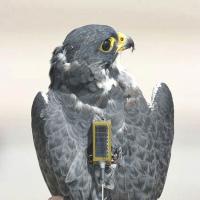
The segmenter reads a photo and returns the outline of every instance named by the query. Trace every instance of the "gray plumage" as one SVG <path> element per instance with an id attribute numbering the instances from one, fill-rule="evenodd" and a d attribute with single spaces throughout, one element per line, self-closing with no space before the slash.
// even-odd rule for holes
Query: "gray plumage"
<path id="1" fill-rule="evenodd" d="M 32 108 L 32 129 L 34 142 L 40 166 L 43 176 L 52 195 L 59 195 L 63 196 L 65 200 L 69 199 L 78 200 L 93 200 L 100 199 L 101 195 L 99 181 L 99 168 L 91 165 L 88 161 L 88 152 L 91 146 L 90 129 L 92 121 L 96 119 L 112 120 L 112 141 L 113 151 L 119 152 L 119 161 L 116 166 L 107 167 L 105 174 L 105 194 L 107 199 L 118 200 L 155 200 L 159 198 L 163 189 L 169 164 L 171 148 L 174 130 L 173 102 L 171 94 L 166 84 L 162 83 L 155 88 L 152 97 L 151 105 L 148 105 L 139 88 L 134 83 L 126 71 L 119 69 L 115 61 L 118 54 L 117 50 L 119 39 L 115 30 L 109 26 L 97 25 L 89 25 L 76 29 L 68 34 L 62 46 L 58 47 L 54 50 L 51 62 L 50 76 L 51 82 L 49 90 L 46 94 L 39 92 L 35 98 Z M 113 48 L 108 52 L 103 52 L 99 50 L 101 43 L 110 37 L 116 38 Z M 133 47 L 134 43 L 129 37 L 125 48 Z"/>

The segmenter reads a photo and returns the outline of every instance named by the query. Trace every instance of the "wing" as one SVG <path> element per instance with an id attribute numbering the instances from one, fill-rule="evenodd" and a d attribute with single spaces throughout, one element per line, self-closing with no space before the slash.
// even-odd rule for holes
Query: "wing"
<path id="1" fill-rule="evenodd" d="M 139 88 L 133 87 L 129 89 L 128 93 L 129 99 L 128 97 L 125 103 L 124 114 L 124 125 L 116 135 L 117 141 L 122 149 L 122 158 L 120 162 L 116 171 L 115 191 L 112 194 L 113 199 L 118 200 L 123 200 L 134 199 L 141 200 L 154 199 L 152 192 L 154 183 L 155 169 L 155 162 L 156 158 L 154 154 L 155 154 L 153 147 L 153 139 L 150 137 L 152 128 L 152 123 L 150 115 L 151 113 L 147 103 L 142 94 Z"/>
<path id="2" fill-rule="evenodd" d="M 122 158 L 117 168 L 115 175 L 115 189 L 111 196 L 116 200 L 129 199 L 149 199 L 156 200 L 160 195 L 164 186 L 165 181 L 169 164 L 171 148 L 173 137 L 173 103 L 170 91 L 163 82 L 158 88 L 154 90 L 154 94 L 152 100 L 152 106 L 149 106 L 143 96 L 141 91 L 136 87 L 129 87 L 125 94 L 129 97 L 125 100 L 124 115 L 124 123 L 122 127 L 113 137 L 114 141 L 122 147 Z M 121 115 L 117 120 L 120 125 L 119 121 L 122 120 L 122 113 Z"/>
<path id="3" fill-rule="evenodd" d="M 47 103 L 41 93 L 40 91 L 36 96 L 33 103 L 32 108 L 31 114 L 32 118 L 32 131 L 34 143 L 39 163 L 41 171 L 49 189 L 53 196 L 54 195 L 59 193 L 59 189 L 58 187 L 56 178 L 53 172 L 53 170 L 47 162 L 49 159 L 48 154 L 46 150 L 47 140 L 44 133 L 45 120 L 43 114 L 44 111 L 47 107 Z"/>
<path id="4" fill-rule="evenodd" d="M 156 197 L 159 198 L 162 192 L 165 182 L 171 155 L 171 148 L 173 140 L 174 134 L 174 110 L 173 101 L 171 93 L 169 89 L 165 83 L 161 83 L 154 89 L 152 99 L 152 108 L 151 106 L 152 117 L 155 122 L 156 131 L 157 135 L 155 146 L 156 151 L 156 155 L 158 159 L 158 162 L 156 170 L 157 170 L 157 174 L 156 185 L 155 189 Z"/>
<path id="5" fill-rule="evenodd" d="M 62 97 L 51 90 L 48 94 L 48 102 L 44 98 L 41 93 L 38 93 L 33 103 L 32 110 L 32 123 L 33 137 L 38 158 L 41 170 L 45 180 L 50 190 L 53 195 L 61 195 L 71 199 L 86 199 L 89 197 L 89 193 L 91 189 L 91 177 L 88 171 L 87 160 L 87 132 L 89 128 L 91 119 L 92 118 L 90 112 L 86 109 L 80 112 L 79 108 L 75 109 L 76 99 L 69 95 Z M 65 101 L 65 104 L 61 103 Z"/>

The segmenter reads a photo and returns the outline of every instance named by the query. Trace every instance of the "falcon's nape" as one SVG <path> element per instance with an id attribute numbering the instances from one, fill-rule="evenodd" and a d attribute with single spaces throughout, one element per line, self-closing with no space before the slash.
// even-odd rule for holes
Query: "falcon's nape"
<path id="1" fill-rule="evenodd" d="M 106 167 L 105 172 L 105 198 L 115 200 L 155 200 L 159 198 L 163 189 L 169 164 L 174 131 L 174 118 L 173 101 L 170 91 L 165 83 L 161 83 L 155 87 L 152 97 L 152 101 L 150 105 L 145 100 L 140 90 L 135 84 L 131 77 L 126 70 L 119 68 L 115 61 L 119 52 L 132 47 L 134 50 L 134 43 L 131 38 L 121 33 L 117 32 L 111 27 L 103 25 L 88 25 L 76 29 L 69 33 L 61 46 L 57 47 L 54 51 L 51 61 L 50 76 L 51 82 L 47 93 L 39 92 L 35 97 L 32 108 L 32 127 L 33 137 L 39 163 L 43 176 L 52 196 L 59 196 L 65 200 L 92 200 L 101 199 L 101 187 L 99 179 L 100 173 L 100 167 L 91 165 L 88 161 L 88 153 L 91 146 L 90 129 L 93 120 L 111 120 L 112 126 L 112 150 L 118 157 L 118 163 Z"/>

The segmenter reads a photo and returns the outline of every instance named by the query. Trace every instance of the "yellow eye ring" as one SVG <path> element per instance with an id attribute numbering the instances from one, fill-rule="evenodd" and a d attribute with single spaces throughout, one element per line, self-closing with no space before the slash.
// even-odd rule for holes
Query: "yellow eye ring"
<path id="1" fill-rule="evenodd" d="M 103 41 L 100 47 L 100 50 L 103 52 L 110 52 L 113 48 L 115 42 L 115 38 L 113 37 L 111 37 Z"/>

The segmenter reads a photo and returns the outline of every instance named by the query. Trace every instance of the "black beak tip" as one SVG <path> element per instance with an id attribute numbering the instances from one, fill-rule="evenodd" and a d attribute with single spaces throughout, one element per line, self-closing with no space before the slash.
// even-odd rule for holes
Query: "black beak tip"
<path id="1" fill-rule="evenodd" d="M 127 48 L 131 48 L 132 53 L 135 49 L 135 45 L 133 40 L 130 36 L 127 41 Z"/>

